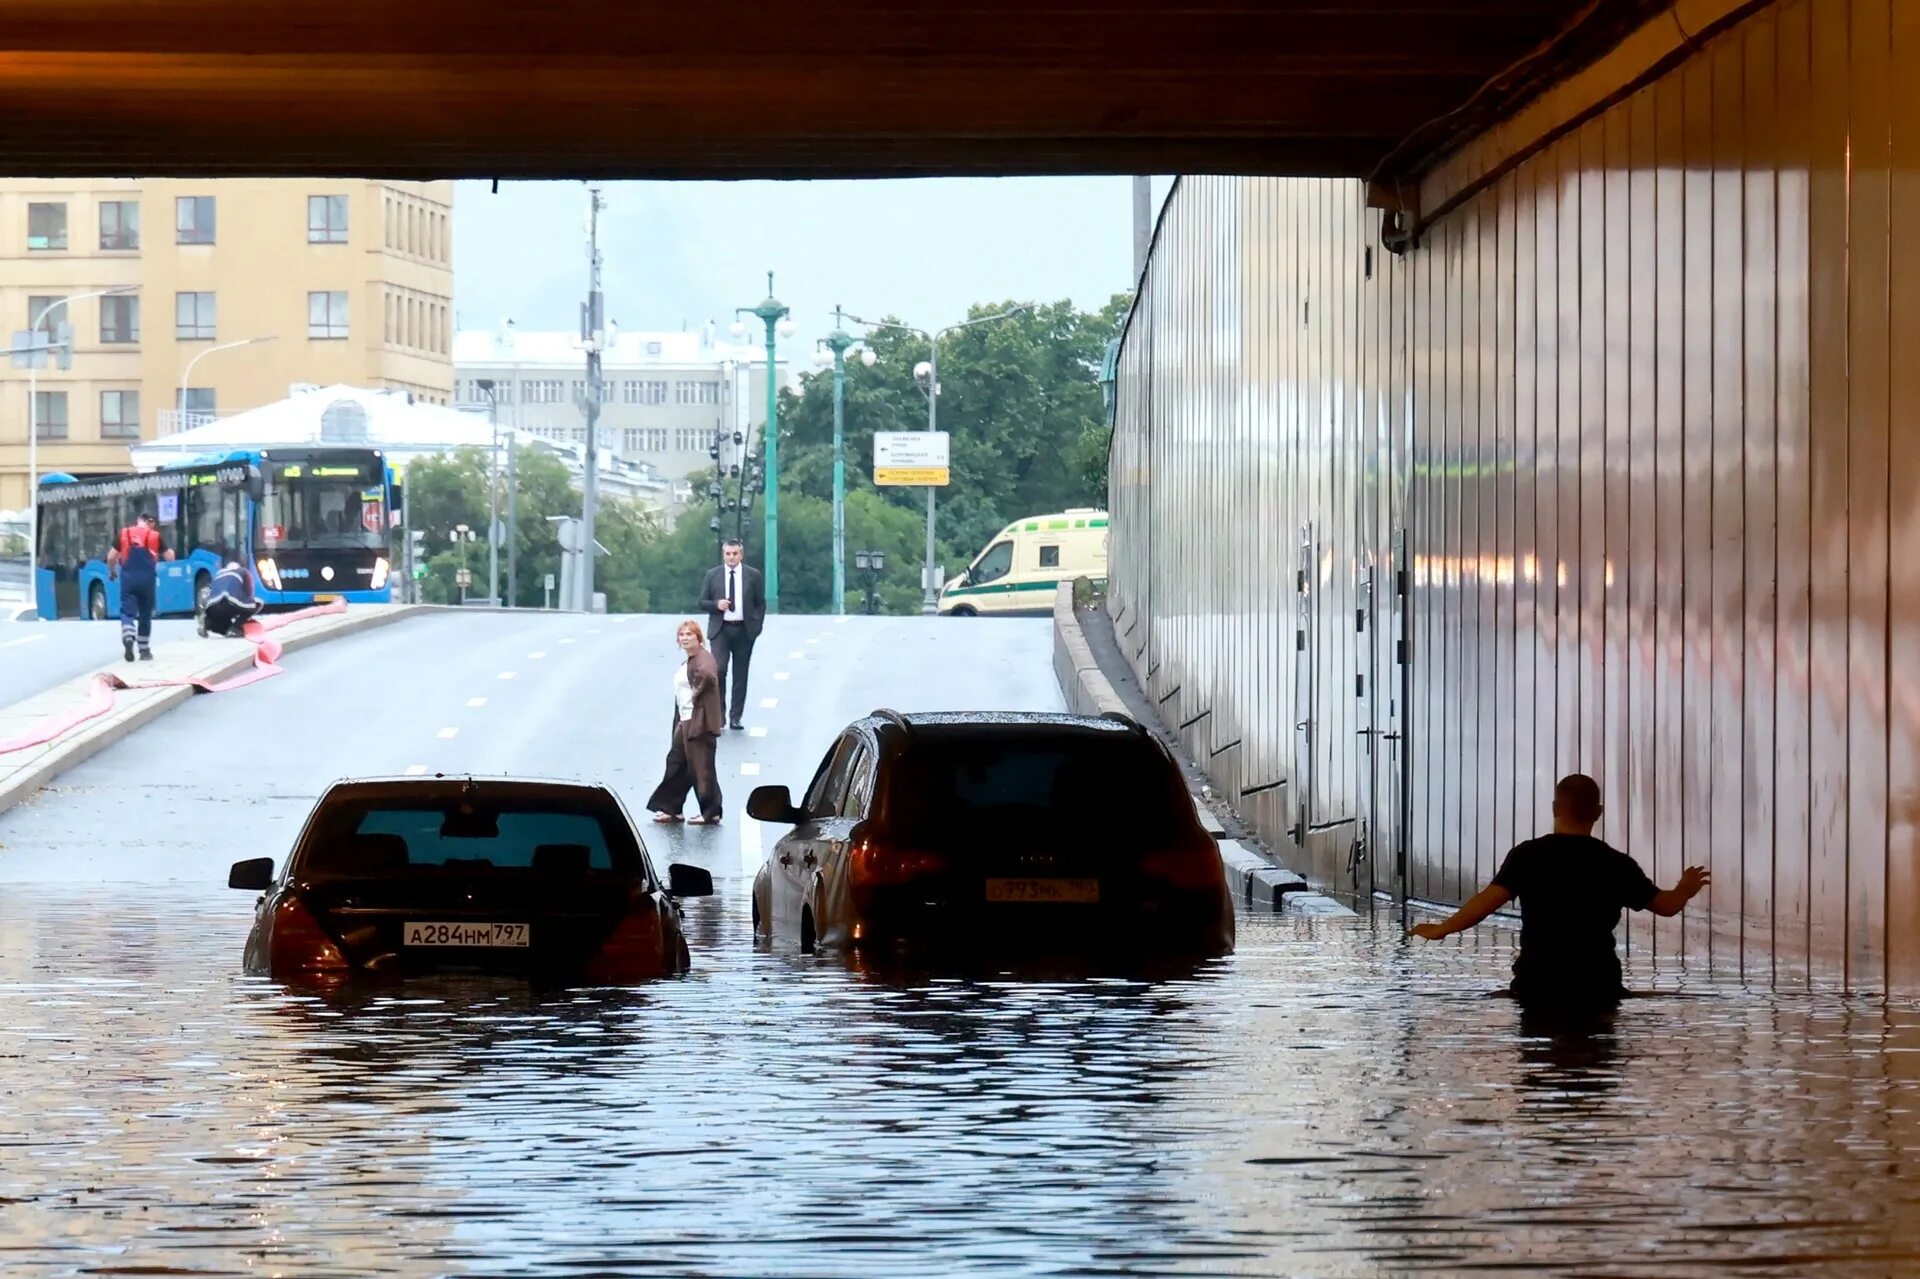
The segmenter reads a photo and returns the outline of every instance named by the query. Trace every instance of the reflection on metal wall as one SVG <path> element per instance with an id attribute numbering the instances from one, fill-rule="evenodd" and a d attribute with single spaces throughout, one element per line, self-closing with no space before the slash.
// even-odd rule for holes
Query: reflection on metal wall
<path id="1" fill-rule="evenodd" d="M 1128 650 L 1172 723 L 1267 835 L 1329 885 L 1456 901 L 1485 881 L 1508 846 L 1543 827 L 1555 775 L 1591 771 L 1608 793 L 1603 832 L 1669 884 L 1687 863 L 1709 865 L 1715 885 L 1680 921 L 1631 921 L 1627 941 L 1644 960 L 1683 956 L 1758 977 L 1920 988 L 1920 214 L 1920 106 L 1893 83 L 1893 67 L 1920 65 L 1920 7 L 1895 0 L 1790 0 L 1759 12 L 1650 85 L 1564 135 L 1436 225 L 1404 259 L 1385 253 L 1357 183 L 1187 179 L 1170 201 L 1121 355 L 1113 477 L 1113 606 Z"/>

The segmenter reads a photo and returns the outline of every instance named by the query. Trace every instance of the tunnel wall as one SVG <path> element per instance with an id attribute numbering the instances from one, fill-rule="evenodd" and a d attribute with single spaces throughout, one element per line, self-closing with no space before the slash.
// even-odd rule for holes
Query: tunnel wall
<path id="1" fill-rule="evenodd" d="M 1920 108 L 1893 72 L 1920 65 L 1920 6 L 1897 0 L 1784 0 L 1743 19 L 1619 100 L 1564 129 L 1433 224 L 1405 257 L 1386 252 L 1359 183 L 1189 177 L 1170 196 L 1120 353 L 1111 480 L 1114 525 L 1109 602 L 1128 658 L 1201 763 L 1273 843 L 1325 886 L 1453 903 L 1477 889 L 1512 844 L 1545 827 L 1552 779 L 1573 770 L 1599 777 L 1609 805 L 1601 832 L 1669 885 L 1686 864 L 1709 866 L 1715 884 L 1679 921 L 1629 917 L 1625 938 L 1642 963 L 1682 962 L 1759 979 L 1920 989 L 1920 154 Z"/>

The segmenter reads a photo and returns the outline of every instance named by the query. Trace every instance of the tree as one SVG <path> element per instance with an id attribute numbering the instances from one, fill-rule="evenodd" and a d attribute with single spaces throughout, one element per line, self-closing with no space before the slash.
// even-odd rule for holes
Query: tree
<path id="1" fill-rule="evenodd" d="M 937 554 L 951 575 L 1015 517 L 1104 504 L 1107 425 L 1099 379 L 1105 349 L 1126 313 L 1129 298 L 1123 293 L 1090 315 L 1063 301 L 949 334 L 941 341 L 939 427 L 949 433 L 952 481 L 938 496 Z M 853 494 L 866 494 L 924 523 L 924 489 L 876 488 L 871 479 L 872 437 L 876 431 L 919 430 L 926 425 L 927 401 L 911 376 L 915 364 L 928 358 L 927 340 L 902 329 L 875 328 L 868 339 L 878 358 L 872 368 L 853 361 L 846 369 L 844 442 L 850 512 Z M 795 556 L 786 528 L 790 494 L 831 501 L 833 376 L 830 368 L 804 377 L 799 393 L 782 393 L 782 606 L 787 607 L 787 566 Z M 922 546 L 902 562 L 916 595 Z M 1013 303 L 984 303 L 971 308 L 970 318 L 1008 310 Z"/>

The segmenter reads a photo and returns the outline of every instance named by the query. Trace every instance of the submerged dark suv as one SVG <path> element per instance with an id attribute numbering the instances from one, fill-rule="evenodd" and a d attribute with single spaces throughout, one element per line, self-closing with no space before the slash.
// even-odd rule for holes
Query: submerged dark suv
<path id="1" fill-rule="evenodd" d="M 942 940 L 1168 946 L 1208 952 L 1230 951 L 1234 940 L 1233 908 L 1216 844 L 1198 820 L 1177 765 L 1163 745 L 1130 719 L 1030 713 L 947 713 L 904 715 L 881 709 L 842 730 L 797 805 L 785 786 L 763 786 L 752 792 L 747 809 L 755 819 L 794 825 L 774 845 L 753 884 L 752 910 L 760 935 L 796 938 L 803 948 Z"/>

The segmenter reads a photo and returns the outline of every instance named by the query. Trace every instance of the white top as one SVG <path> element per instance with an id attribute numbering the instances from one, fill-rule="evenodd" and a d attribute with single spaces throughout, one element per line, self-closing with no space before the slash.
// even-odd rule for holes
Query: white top
<path id="1" fill-rule="evenodd" d="M 743 602 L 739 593 L 742 579 L 744 578 L 744 566 L 730 566 L 722 564 L 724 598 L 728 600 L 730 606 L 722 615 L 725 621 L 744 621 Z"/>
<path id="2" fill-rule="evenodd" d="M 691 721 L 694 705 L 694 695 L 687 672 L 687 664 L 683 663 L 675 669 L 674 680 L 675 698 L 680 722 Z"/>

